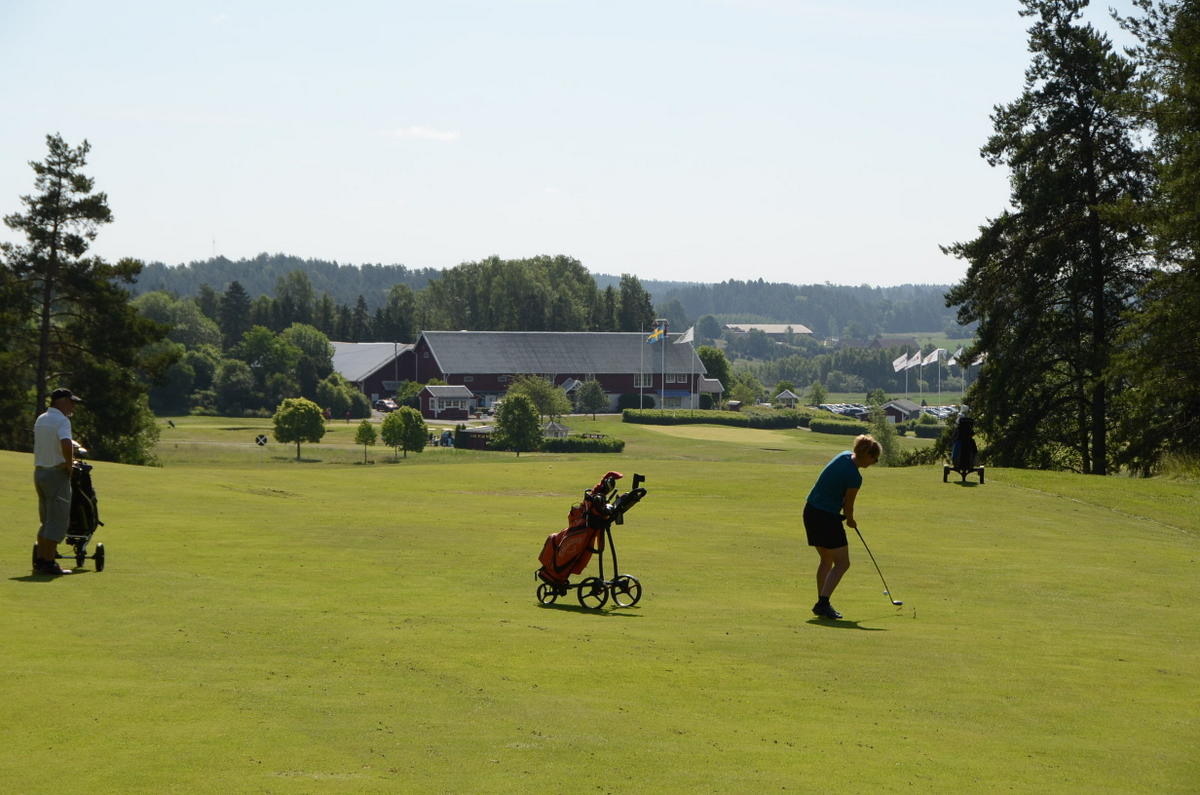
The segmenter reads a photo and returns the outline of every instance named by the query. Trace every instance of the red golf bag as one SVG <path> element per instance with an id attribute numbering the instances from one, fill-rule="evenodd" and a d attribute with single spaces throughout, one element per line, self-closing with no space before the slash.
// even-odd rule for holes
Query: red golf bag
<path id="1" fill-rule="evenodd" d="M 583 500 L 571 508 L 566 528 L 547 537 L 538 559 L 542 566 L 536 573 L 540 579 L 553 585 L 566 585 L 570 575 L 583 572 L 594 554 L 604 552 L 604 531 L 611 521 L 606 496 L 613 491 L 615 480 L 621 477 L 620 473 L 610 472 L 596 486 L 585 492 Z"/>

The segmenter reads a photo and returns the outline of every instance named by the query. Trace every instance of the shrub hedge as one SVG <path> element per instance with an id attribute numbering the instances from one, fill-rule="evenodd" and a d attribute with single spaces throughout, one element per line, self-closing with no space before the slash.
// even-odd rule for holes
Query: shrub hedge
<path id="1" fill-rule="evenodd" d="M 912 427 L 914 433 L 917 438 L 935 439 L 940 438 L 945 430 L 946 426 L 940 424 L 936 425 L 921 424 L 917 424 Z"/>
<path id="2" fill-rule="evenodd" d="M 544 439 L 540 448 L 543 452 L 566 453 L 622 453 L 626 443 L 622 440 L 606 436 L 597 438 L 592 436 L 573 435 L 565 438 L 550 438 Z"/>
<path id="3" fill-rule="evenodd" d="M 860 434 L 870 433 L 870 425 L 861 421 L 818 418 L 813 418 L 808 426 L 812 432 L 832 434 L 851 435 L 856 436 Z"/>
<path id="4" fill-rule="evenodd" d="M 809 413 L 799 410 L 743 411 L 727 411 L 668 409 L 661 410 L 643 409 L 625 409 L 622 413 L 623 422 L 646 424 L 673 425 L 682 424 L 714 424 L 753 428 L 774 429 L 807 427 L 811 418 Z"/>

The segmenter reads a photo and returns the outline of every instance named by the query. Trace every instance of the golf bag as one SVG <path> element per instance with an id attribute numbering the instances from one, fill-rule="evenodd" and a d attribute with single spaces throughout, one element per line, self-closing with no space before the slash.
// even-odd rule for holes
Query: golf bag
<path id="1" fill-rule="evenodd" d="M 951 467 L 956 471 L 962 472 L 971 470 L 977 467 L 978 449 L 974 437 L 974 420 L 964 416 L 959 418 L 952 435 L 951 452 Z"/>
<path id="2" fill-rule="evenodd" d="M 98 502 L 90 474 L 93 467 L 89 464 L 77 461 L 72 468 L 72 497 L 68 536 L 89 538 L 103 522 L 99 519 Z"/>
<path id="3" fill-rule="evenodd" d="M 985 482 L 985 467 L 978 464 L 978 448 L 974 438 L 974 420 L 965 416 L 960 416 L 956 423 L 952 434 L 950 455 L 951 463 L 943 465 L 943 482 L 947 482 L 949 472 L 954 471 L 960 475 L 960 479 L 965 482 L 968 474 L 973 473 L 977 474 L 981 484 Z"/>
<path id="4" fill-rule="evenodd" d="M 609 522 L 606 495 L 614 489 L 615 473 L 608 473 L 597 485 L 585 492 L 583 500 L 571 508 L 566 528 L 547 537 L 538 559 L 541 565 L 536 575 L 543 581 L 555 585 L 566 585 L 571 574 L 578 574 L 584 571 L 594 554 L 604 552 L 604 532 Z"/>

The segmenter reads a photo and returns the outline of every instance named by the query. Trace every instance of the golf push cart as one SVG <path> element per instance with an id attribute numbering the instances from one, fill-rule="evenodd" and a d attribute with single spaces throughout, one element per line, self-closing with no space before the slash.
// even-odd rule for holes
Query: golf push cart
<path id="1" fill-rule="evenodd" d="M 87 549 L 93 535 L 98 527 L 104 524 L 99 518 L 97 497 L 91 480 L 92 466 L 76 458 L 71 471 L 72 495 L 69 526 L 64 542 L 73 548 L 73 553 L 56 555 L 58 559 L 67 559 L 74 558 L 76 567 L 82 567 L 86 559 L 94 560 L 97 573 L 103 571 L 105 566 L 105 552 L 103 543 L 97 543 L 94 554 L 88 555 Z M 76 447 L 76 456 L 81 457 L 87 454 L 86 448 Z M 33 548 L 33 566 L 37 568 L 37 548 L 36 543 Z"/>
<path id="2" fill-rule="evenodd" d="M 978 464 L 978 449 L 974 436 L 974 419 L 960 414 L 952 433 L 951 450 L 951 463 L 943 465 L 943 482 L 947 482 L 949 473 L 953 471 L 960 475 L 960 481 L 965 482 L 968 474 L 977 473 L 980 485 L 985 482 L 985 467 Z"/>
<path id="3" fill-rule="evenodd" d="M 630 575 L 620 573 L 611 531 L 612 523 L 623 524 L 623 515 L 646 495 L 646 489 L 639 486 L 646 478 L 635 473 L 630 491 L 618 495 L 615 481 L 623 477 L 621 473 L 610 471 L 592 488 L 584 492 L 583 500 L 570 509 L 568 527 L 547 537 L 539 558 L 541 566 L 535 573 L 535 580 L 539 580 L 536 595 L 540 604 L 549 606 L 572 589 L 576 590 L 579 603 L 586 608 L 598 610 L 603 607 L 611 596 L 615 604 L 624 607 L 633 606 L 639 601 L 642 589 L 637 579 Z M 587 577 L 574 584 L 569 581 L 569 575 L 583 573 L 593 554 L 599 554 L 599 575 Z M 604 554 L 606 542 L 612 559 L 612 579 L 605 579 Z"/>

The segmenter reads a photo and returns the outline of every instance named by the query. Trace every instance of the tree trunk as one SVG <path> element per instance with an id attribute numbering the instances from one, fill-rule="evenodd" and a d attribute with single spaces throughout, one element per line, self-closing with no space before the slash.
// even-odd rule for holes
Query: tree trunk
<path id="1" fill-rule="evenodd" d="M 54 223 L 50 249 L 43 280 L 39 324 L 39 341 L 35 390 L 36 396 L 35 415 L 41 414 L 46 404 L 49 357 L 51 312 L 58 266 L 58 232 L 59 226 L 57 218 Z"/>

